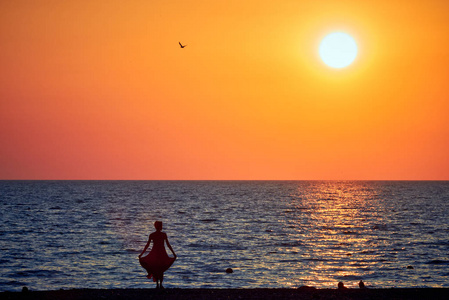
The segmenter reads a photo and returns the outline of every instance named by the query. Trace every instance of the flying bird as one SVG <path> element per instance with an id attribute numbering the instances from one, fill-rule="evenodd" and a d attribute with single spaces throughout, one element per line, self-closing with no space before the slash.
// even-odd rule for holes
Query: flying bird
<path id="1" fill-rule="evenodd" d="M 182 45 L 180 41 L 179 44 L 182 49 L 183 48 L 187 46 L 188 45 Z"/>

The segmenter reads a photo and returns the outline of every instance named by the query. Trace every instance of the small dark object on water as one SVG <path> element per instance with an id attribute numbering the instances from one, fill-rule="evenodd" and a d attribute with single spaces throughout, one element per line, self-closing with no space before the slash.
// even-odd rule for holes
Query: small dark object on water
<path id="1" fill-rule="evenodd" d="M 343 290 L 341 289 L 346 289 L 348 288 L 344 286 L 343 282 L 339 282 L 338 285 L 338 289 Z"/>
<path id="2" fill-rule="evenodd" d="M 414 269 L 414 267 L 412 266 L 407 266 L 407 269 Z"/>
<path id="3" fill-rule="evenodd" d="M 361 280 L 360 279 L 359 286 L 359 287 L 363 289 L 364 288 L 366 288 L 364 282 Z"/>
<path id="4" fill-rule="evenodd" d="M 25 285 L 22 289 L 22 292 L 25 293 L 29 292 L 29 290 Z"/>
<path id="5" fill-rule="evenodd" d="M 227 268 L 226 271 L 226 273 L 231 274 L 229 273 L 233 273 L 233 269 L 231 268 Z"/>
<path id="6" fill-rule="evenodd" d="M 352 256 L 352 254 L 350 253 L 345 254 L 348 256 Z"/>

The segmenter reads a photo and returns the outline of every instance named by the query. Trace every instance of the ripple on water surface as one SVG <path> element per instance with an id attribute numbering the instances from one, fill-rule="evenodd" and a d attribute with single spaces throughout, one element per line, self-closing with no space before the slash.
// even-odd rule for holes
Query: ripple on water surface
<path id="1" fill-rule="evenodd" d="M 136 288 L 153 286 L 136 260 L 153 228 L 153 222 L 158 219 L 164 221 L 164 229 L 179 258 L 166 273 L 166 286 L 171 287 L 212 287 L 223 288 L 294 287 L 309 285 L 324 288 L 335 288 L 338 281 L 344 281 L 346 286 L 354 288 L 361 279 L 370 287 L 448 287 L 447 233 L 449 229 L 449 182 L 332 182 L 309 181 L 239 182 L 112 181 L 1 181 L 0 186 L 0 215 L 3 223 L 0 233 L 0 265 L 2 272 L 0 279 L 0 290 L 16 290 L 25 285 L 34 290 L 68 288 Z M 232 268 L 234 273 L 226 273 L 226 268 Z"/>

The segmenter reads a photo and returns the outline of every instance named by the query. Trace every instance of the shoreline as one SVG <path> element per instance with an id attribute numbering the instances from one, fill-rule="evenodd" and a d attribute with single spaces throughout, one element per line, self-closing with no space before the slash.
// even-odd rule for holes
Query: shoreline
<path id="1" fill-rule="evenodd" d="M 138 300 L 142 299 L 211 299 L 215 300 L 226 299 L 307 299 L 313 300 L 324 299 L 397 299 L 424 299 L 426 298 L 434 300 L 441 299 L 449 299 L 449 288 L 415 288 L 361 289 L 316 289 L 312 287 L 302 287 L 293 289 L 281 288 L 277 289 L 265 288 L 243 289 L 213 289 L 201 288 L 183 289 L 179 288 L 157 289 L 83 289 L 36 291 L 8 292 L 0 292 L 0 299 L 49 299 L 68 299 L 73 300 L 96 299 L 106 299 L 119 300 L 134 299 Z"/>

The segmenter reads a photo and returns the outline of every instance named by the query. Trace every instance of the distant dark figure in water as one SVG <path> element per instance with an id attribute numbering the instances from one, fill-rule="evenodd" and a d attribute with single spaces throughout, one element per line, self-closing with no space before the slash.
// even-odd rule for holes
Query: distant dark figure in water
<path id="1" fill-rule="evenodd" d="M 148 273 L 147 278 L 149 279 L 153 278 L 153 281 L 156 282 L 156 288 L 164 288 L 162 284 L 163 280 L 163 273 L 173 264 L 177 257 L 175 253 L 168 240 L 166 233 L 162 232 L 162 222 L 157 220 L 154 224 L 156 231 L 150 234 L 148 241 L 142 252 L 139 256 L 139 261 L 141 265 Z M 149 254 L 143 257 L 142 256 L 150 245 L 151 241 L 153 241 L 153 245 L 151 250 Z M 171 251 L 174 257 L 169 257 L 166 251 L 165 246 L 165 242 L 167 246 Z"/>
<path id="2" fill-rule="evenodd" d="M 338 285 L 338 289 L 341 290 L 347 289 L 348 288 L 344 286 L 343 282 L 339 282 Z"/>
<path id="3" fill-rule="evenodd" d="M 359 288 L 364 289 L 365 287 L 365 285 L 363 281 L 361 279 L 359 283 Z"/>

